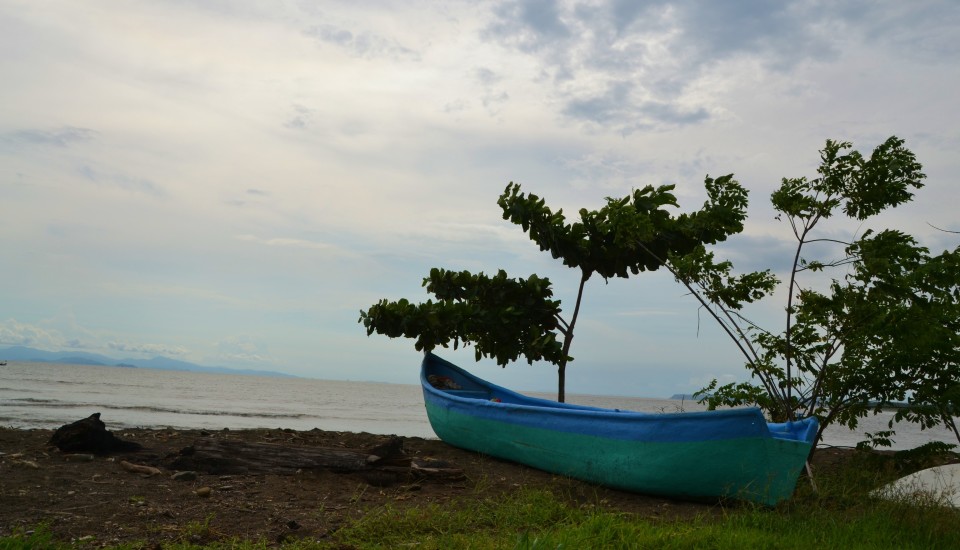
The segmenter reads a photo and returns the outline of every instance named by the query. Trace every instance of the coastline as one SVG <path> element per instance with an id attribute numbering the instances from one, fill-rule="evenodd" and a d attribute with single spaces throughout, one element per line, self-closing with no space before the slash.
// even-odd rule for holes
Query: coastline
<path id="1" fill-rule="evenodd" d="M 291 475 L 219 475 L 199 473 L 193 480 L 174 480 L 162 462 L 192 445 L 199 438 L 296 446 L 317 446 L 344 449 L 364 449 L 389 442 L 393 437 L 366 433 L 282 430 L 193 430 L 135 429 L 114 432 L 117 437 L 144 445 L 139 452 L 73 458 L 48 444 L 54 430 L 0 428 L 0 488 L 0 537 L 47 523 L 55 535 L 72 539 L 114 533 L 109 543 L 164 538 L 163 532 L 179 532 L 188 524 L 210 520 L 217 532 L 237 537 L 274 539 L 281 535 L 322 537 L 338 525 L 386 505 L 405 507 L 448 503 L 461 500 L 500 499 L 522 488 L 541 487 L 562 493 L 576 505 L 598 506 L 612 511 L 648 517 L 694 518 L 723 512 L 719 503 L 686 502 L 608 489 L 454 448 L 436 439 L 398 437 L 407 455 L 446 463 L 464 472 L 458 480 L 407 479 L 380 488 L 355 474 L 304 470 Z M 123 462 L 160 468 L 162 474 L 146 477 L 122 469 Z M 202 487 L 211 488 L 207 497 L 197 496 Z"/>
<path id="2" fill-rule="evenodd" d="M 204 543 L 231 539 L 281 541 L 329 539 L 340 527 L 389 509 L 423 509 L 431 506 L 452 507 L 489 502 L 504 502 L 527 490 L 543 490 L 555 495 L 569 506 L 653 521 L 711 521 L 752 507 L 735 502 L 689 502 L 608 489 L 452 447 L 438 440 L 413 437 L 397 437 L 406 455 L 444 463 L 462 471 L 461 477 L 439 479 L 411 477 L 382 482 L 351 473 L 305 468 L 290 474 L 197 474 L 178 479 L 164 464 L 202 439 L 303 448 L 366 449 L 392 441 L 393 436 L 364 433 L 281 429 L 215 430 L 130 429 L 111 432 L 121 439 L 144 445 L 141 451 L 103 456 L 65 454 L 48 444 L 54 430 L 0 428 L 0 538 L 46 526 L 58 541 L 92 541 L 112 545 L 137 541 L 160 545 L 178 542 Z M 812 462 L 815 475 L 825 477 L 860 455 L 850 448 L 821 448 Z M 159 473 L 147 476 L 124 468 L 124 463 L 157 468 Z M 809 492 L 808 480 L 801 476 L 797 490 Z M 895 455 L 891 451 L 871 453 L 881 458 Z M 196 532 L 203 525 L 201 538 Z"/>
<path id="3" fill-rule="evenodd" d="M 460 479 L 444 480 L 410 478 L 379 486 L 356 474 L 322 470 L 304 470 L 288 475 L 264 474 L 198 474 L 191 480 L 173 480 L 173 471 L 164 468 L 164 460 L 193 445 L 200 438 L 298 447 L 315 446 L 343 449 L 365 449 L 388 442 L 393 436 L 351 432 L 299 431 L 286 429 L 204 430 L 133 429 L 113 431 L 117 437 L 144 445 L 143 451 L 76 458 L 48 445 L 54 430 L 0 428 L 0 537 L 46 525 L 59 540 L 79 540 L 89 536 L 114 545 L 132 541 L 173 542 L 191 526 L 209 521 L 211 530 L 220 536 L 250 539 L 323 538 L 345 523 L 387 506 L 404 508 L 485 499 L 500 500 L 525 488 L 542 487 L 561 492 L 578 505 L 589 503 L 613 511 L 656 517 L 690 518 L 718 511 L 716 503 L 683 502 L 602 488 L 452 447 L 438 440 L 413 437 L 399 437 L 406 455 L 448 463 L 464 472 Z M 122 462 L 159 468 L 159 475 L 144 476 L 123 469 Z"/>

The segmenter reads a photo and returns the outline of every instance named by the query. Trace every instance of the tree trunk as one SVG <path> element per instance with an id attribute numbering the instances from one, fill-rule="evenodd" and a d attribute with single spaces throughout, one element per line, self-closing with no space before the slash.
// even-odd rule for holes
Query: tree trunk
<path id="1" fill-rule="evenodd" d="M 558 403 L 565 403 L 565 361 L 558 366 Z"/>

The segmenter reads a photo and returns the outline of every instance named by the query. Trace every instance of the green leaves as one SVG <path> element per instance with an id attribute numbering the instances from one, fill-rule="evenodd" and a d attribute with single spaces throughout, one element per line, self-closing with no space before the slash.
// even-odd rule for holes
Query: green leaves
<path id="1" fill-rule="evenodd" d="M 698 285 L 708 301 L 728 309 L 739 310 L 747 303 L 751 303 L 761 299 L 773 291 L 779 282 L 769 269 L 759 272 L 754 272 L 736 276 L 731 274 L 733 266 L 731 262 L 727 261 L 716 263 L 712 252 L 708 252 L 701 246 L 682 256 L 670 255 L 670 266 L 674 275 L 679 280 Z"/>
<path id="2" fill-rule="evenodd" d="M 942 422 L 960 438 L 955 420 L 960 390 L 960 248 L 933 256 L 912 237 L 896 230 L 867 231 L 852 244 L 811 237 L 816 226 L 839 211 L 851 219 L 862 220 L 911 200 L 912 190 L 922 188 L 921 166 L 899 138 L 890 137 L 866 158 L 845 142 L 826 141 L 816 179 L 784 178 L 770 199 L 775 210 L 788 221 L 797 241 L 787 294 L 785 331 L 776 333 L 763 330 L 735 312 L 744 304 L 770 294 L 777 282 L 768 271 L 734 277 L 730 262 L 717 262 L 704 250 L 672 259 L 670 265 L 678 279 L 694 291 L 732 337 L 747 359 L 747 368 L 760 385 L 746 384 L 711 385 L 707 402 L 712 405 L 759 404 L 774 418 L 790 418 L 795 414 L 820 416 L 822 430 L 835 421 L 854 429 L 862 416 L 878 411 L 884 402 L 909 400 L 914 406 L 899 410 L 894 420 L 916 421 L 925 428 Z M 807 259 L 800 256 L 804 246 L 814 241 L 843 245 L 844 257 L 839 260 Z M 799 277 L 803 272 L 825 273 L 843 265 L 847 274 L 834 275 L 820 291 L 802 285 Z M 874 441 L 889 443 L 892 431 Z"/>
<path id="3" fill-rule="evenodd" d="M 882 380 L 873 380 L 878 398 L 891 399 L 890 393 L 901 400 L 908 397 L 917 407 L 899 412 L 897 418 L 917 422 L 926 427 L 941 422 L 957 430 L 953 416 L 956 412 L 956 389 L 960 383 L 960 247 L 932 256 L 911 237 L 898 231 L 888 230 L 866 236 L 850 247 L 850 253 L 859 256 L 854 272 L 847 276 L 843 303 L 852 320 L 846 344 L 864 352 L 863 368 L 882 375 Z"/>
<path id="4" fill-rule="evenodd" d="M 771 201 L 776 210 L 792 218 L 815 223 L 821 218 L 830 217 L 838 206 L 843 205 L 843 214 L 855 219 L 863 220 L 890 208 L 898 206 L 912 199 L 911 188 L 920 189 L 925 176 L 913 153 L 903 147 L 904 141 L 894 136 L 875 148 L 869 159 L 865 159 L 858 151 L 843 152 L 851 147 L 851 143 L 828 140 L 821 154 L 820 177 L 812 180 L 804 178 L 784 178 L 779 189 L 772 194 Z"/>
<path id="5" fill-rule="evenodd" d="M 552 291 L 549 280 L 533 275 L 526 279 L 510 279 L 502 269 L 493 277 L 482 274 L 472 274 L 466 271 L 456 272 L 433 268 L 422 285 L 438 299 L 415 305 L 404 299 L 394 302 L 382 300 L 359 315 L 368 335 L 374 332 L 388 336 L 414 338 L 417 351 L 429 351 L 437 347 L 458 346 L 460 342 L 474 346 L 478 360 L 483 356 L 495 359 L 498 364 L 504 365 L 523 356 L 530 362 L 543 359 L 555 363 L 565 358 L 557 337 L 560 302 L 551 299 Z"/>
<path id="6" fill-rule="evenodd" d="M 596 273 L 605 278 L 617 277 L 626 278 L 644 271 L 655 271 L 661 267 L 670 255 L 681 256 L 704 244 L 714 244 L 743 229 L 748 193 L 728 174 L 716 179 L 708 177 L 704 181 L 709 199 L 699 211 L 673 216 L 667 207 L 677 207 L 677 201 L 672 192 L 675 186 L 646 186 L 621 199 L 607 198 L 605 206 L 595 211 L 579 210 L 579 221 L 568 223 L 561 210 L 554 213 L 539 196 L 522 194 L 519 185 L 511 182 L 498 200 L 504 218 L 522 227 L 539 247 L 570 267 L 581 269 L 585 279 Z"/>

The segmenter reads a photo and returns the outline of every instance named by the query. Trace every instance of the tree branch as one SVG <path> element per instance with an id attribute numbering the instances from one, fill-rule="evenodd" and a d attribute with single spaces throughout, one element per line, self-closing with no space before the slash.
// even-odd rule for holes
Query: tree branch
<path id="1" fill-rule="evenodd" d="M 960 231 L 947 230 L 933 225 L 928 222 L 926 222 L 929 226 L 937 230 L 948 233 L 956 234 L 960 234 Z M 958 436 L 958 439 L 960 439 L 960 436 Z"/>

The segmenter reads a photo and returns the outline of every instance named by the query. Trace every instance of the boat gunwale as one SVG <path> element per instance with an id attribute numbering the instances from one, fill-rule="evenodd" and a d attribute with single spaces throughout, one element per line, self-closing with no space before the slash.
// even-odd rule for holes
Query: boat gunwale
<path id="1" fill-rule="evenodd" d="M 484 399 L 456 394 L 433 386 L 426 378 L 426 368 L 421 368 L 421 384 L 424 390 L 441 399 L 446 399 L 456 402 L 495 407 L 515 408 L 519 410 L 528 410 L 545 411 L 573 416 L 640 420 L 694 419 L 700 417 L 714 418 L 743 417 L 754 417 L 762 421 L 764 427 L 769 431 L 768 423 L 759 407 L 746 407 L 720 410 L 681 412 L 649 412 L 604 408 L 555 402 L 550 400 L 523 395 L 480 378 L 440 357 L 428 352 L 425 356 L 422 367 L 426 367 L 427 361 L 432 359 L 440 362 L 444 367 L 454 371 L 478 385 L 503 393 L 526 403 L 494 402 Z"/>

